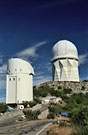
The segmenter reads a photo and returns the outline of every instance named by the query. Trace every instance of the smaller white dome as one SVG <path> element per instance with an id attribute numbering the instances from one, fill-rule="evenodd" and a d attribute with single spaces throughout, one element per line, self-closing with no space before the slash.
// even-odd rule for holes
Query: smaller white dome
<path id="1" fill-rule="evenodd" d="M 62 40 L 58 42 L 53 46 L 51 56 L 51 62 L 57 59 L 62 58 L 73 58 L 78 60 L 78 54 L 76 46 L 71 42 L 66 40 Z"/>
<path id="2" fill-rule="evenodd" d="M 34 71 L 32 67 L 29 63 L 24 60 L 17 58 L 12 58 L 8 61 L 7 68 L 7 73 L 10 74 L 18 74 L 19 73 L 30 74 L 34 75 Z"/>

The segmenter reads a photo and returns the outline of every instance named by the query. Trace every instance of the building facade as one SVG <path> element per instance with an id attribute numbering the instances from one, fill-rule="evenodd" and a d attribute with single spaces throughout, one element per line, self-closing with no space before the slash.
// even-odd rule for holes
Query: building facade
<path id="1" fill-rule="evenodd" d="M 9 104 L 18 104 L 23 102 L 24 101 L 32 101 L 33 99 L 33 79 L 34 71 L 31 65 L 27 62 L 21 59 L 15 58 L 13 58 L 9 60 L 7 66 L 6 84 L 6 103 Z"/>
<path id="2" fill-rule="evenodd" d="M 51 58 L 52 67 L 53 77 L 53 81 L 68 81 L 79 82 L 79 78 L 78 63 L 78 54 L 76 46 L 71 42 L 66 40 L 62 40 L 58 42 L 57 42 L 52 49 Z"/>

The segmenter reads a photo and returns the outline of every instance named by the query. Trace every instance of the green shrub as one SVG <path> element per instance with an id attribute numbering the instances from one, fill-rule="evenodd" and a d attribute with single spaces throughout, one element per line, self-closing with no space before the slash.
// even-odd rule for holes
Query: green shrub
<path id="1" fill-rule="evenodd" d="M 40 104 L 41 104 L 41 100 L 37 97 L 34 97 L 34 101 L 35 101 Z"/>
<path id="2" fill-rule="evenodd" d="M 48 95 L 48 91 L 41 91 L 41 95 L 39 96 L 46 97 Z"/>
<path id="3" fill-rule="evenodd" d="M 71 119 L 74 124 L 81 126 L 88 126 L 88 104 L 87 106 L 83 105 L 84 106 L 80 106 L 76 108 L 73 110 L 72 109 L 71 115 Z"/>
<path id="4" fill-rule="evenodd" d="M 61 96 L 62 100 L 64 100 L 67 104 L 69 101 L 70 97 L 67 96 L 67 95 L 63 95 Z"/>
<path id="5" fill-rule="evenodd" d="M 86 127 L 78 127 L 77 132 L 75 135 L 87 135 L 88 133 L 88 126 L 84 126 Z"/>
<path id="6" fill-rule="evenodd" d="M 56 90 L 54 92 L 54 96 L 59 97 L 62 95 L 60 91 Z"/>
<path id="7" fill-rule="evenodd" d="M 37 120 L 38 118 L 38 116 L 40 113 L 39 109 L 38 111 L 27 110 L 29 111 L 23 111 L 23 113 L 24 113 L 26 118 L 29 120 Z"/>
<path id="8" fill-rule="evenodd" d="M 75 104 L 71 102 L 67 104 L 66 105 L 64 108 L 67 112 L 71 112 L 76 108 L 80 106 L 77 104 Z"/>
<path id="9" fill-rule="evenodd" d="M 28 101 L 23 101 L 22 104 L 24 107 L 25 109 L 29 103 Z"/>
<path id="10" fill-rule="evenodd" d="M 49 88 L 45 87 L 41 86 L 43 87 L 36 88 L 35 87 L 33 91 L 34 97 L 41 97 L 39 96 L 46 97 L 48 94 L 48 89 Z"/>
<path id="11" fill-rule="evenodd" d="M 53 105 L 55 104 L 48 106 L 49 112 L 51 112 L 55 114 L 56 116 L 60 114 L 62 112 L 62 108 L 58 105 Z"/>
<path id="12" fill-rule="evenodd" d="M 27 104 L 31 105 L 29 106 L 32 107 L 36 105 L 38 103 L 35 101 L 31 101 Z"/>
<path id="13" fill-rule="evenodd" d="M 55 117 L 55 113 L 51 112 L 50 112 L 47 117 L 49 119 L 54 119 Z"/>
<path id="14" fill-rule="evenodd" d="M 0 113 L 5 113 L 6 112 L 8 108 L 6 104 L 4 103 L 0 103 Z"/>
<path id="15" fill-rule="evenodd" d="M 72 89 L 68 88 L 64 88 L 63 90 L 64 94 L 70 94 L 72 91 Z"/>
<path id="16" fill-rule="evenodd" d="M 60 86 L 58 86 L 58 89 L 62 89 L 62 87 Z"/>
<path id="17" fill-rule="evenodd" d="M 33 96 L 36 97 L 40 97 L 41 93 L 41 90 L 36 88 L 34 88 L 33 91 Z"/>
<path id="18" fill-rule="evenodd" d="M 23 104 L 25 109 L 27 106 L 28 105 L 31 107 L 35 106 L 37 103 L 37 101 L 23 101 L 22 104 L 22 106 Z"/>

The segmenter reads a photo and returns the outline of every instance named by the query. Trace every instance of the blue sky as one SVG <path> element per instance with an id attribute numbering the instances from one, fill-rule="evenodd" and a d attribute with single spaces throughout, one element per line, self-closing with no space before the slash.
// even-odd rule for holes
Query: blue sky
<path id="1" fill-rule="evenodd" d="M 64 39 L 72 41 L 76 46 L 78 50 L 79 56 L 79 66 L 80 78 L 81 80 L 88 79 L 88 4 L 87 0 L 0 0 L 0 101 L 5 101 L 5 87 L 6 65 L 9 58 L 14 57 L 18 57 L 23 59 L 26 60 L 31 63 L 33 67 L 35 72 L 34 81 L 34 85 L 39 84 L 46 81 L 52 80 L 52 70 L 50 61 L 51 55 L 51 50 L 54 44 L 58 41 Z"/>

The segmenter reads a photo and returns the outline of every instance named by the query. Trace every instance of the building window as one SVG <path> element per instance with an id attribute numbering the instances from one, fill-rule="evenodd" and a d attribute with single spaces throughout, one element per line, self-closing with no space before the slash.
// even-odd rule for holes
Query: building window
<path id="1" fill-rule="evenodd" d="M 9 81 L 11 81 L 11 78 L 9 78 Z"/>
<path id="2" fill-rule="evenodd" d="M 15 81 L 15 78 L 13 78 L 13 81 Z"/>

